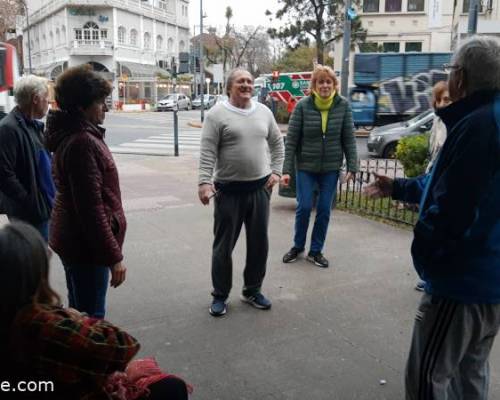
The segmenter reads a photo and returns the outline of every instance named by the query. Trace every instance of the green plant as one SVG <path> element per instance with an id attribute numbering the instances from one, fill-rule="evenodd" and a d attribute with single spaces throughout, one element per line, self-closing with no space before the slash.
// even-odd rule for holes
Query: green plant
<path id="1" fill-rule="evenodd" d="M 424 173 L 428 163 L 429 145 L 429 133 L 419 135 L 403 137 L 399 142 L 396 149 L 396 157 L 403 165 L 406 176 L 413 177 L 420 175 Z"/>

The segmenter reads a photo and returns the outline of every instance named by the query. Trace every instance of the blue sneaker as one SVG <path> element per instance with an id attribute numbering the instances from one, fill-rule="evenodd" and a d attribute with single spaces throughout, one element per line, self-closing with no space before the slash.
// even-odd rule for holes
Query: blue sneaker
<path id="1" fill-rule="evenodd" d="M 265 297 L 262 293 L 256 293 L 258 294 L 247 296 L 243 294 L 242 294 L 240 298 L 244 302 L 251 305 L 257 309 L 266 310 L 270 309 L 272 305 L 271 301 Z"/>
<path id="2" fill-rule="evenodd" d="M 209 308 L 209 312 L 212 316 L 217 317 L 226 314 L 227 310 L 227 299 L 215 298 L 214 298 Z"/>

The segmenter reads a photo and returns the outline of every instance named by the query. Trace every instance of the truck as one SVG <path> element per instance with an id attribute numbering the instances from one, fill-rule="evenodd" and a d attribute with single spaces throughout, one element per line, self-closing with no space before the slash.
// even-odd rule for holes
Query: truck
<path id="1" fill-rule="evenodd" d="M 355 86 L 349 89 L 349 99 L 352 109 L 354 124 L 357 128 L 364 128 L 369 130 L 376 126 L 407 120 L 431 108 L 431 91 L 434 84 L 439 81 L 447 80 L 448 74 L 444 71 L 443 64 L 450 62 L 451 53 L 424 53 L 410 52 L 408 53 L 360 53 L 354 55 L 354 72 L 353 81 Z"/>
<path id="2" fill-rule="evenodd" d="M 15 105 L 13 92 L 14 84 L 19 78 L 19 69 L 16 50 L 15 47 L 7 43 L 0 42 L 0 119 L 2 119 Z"/>

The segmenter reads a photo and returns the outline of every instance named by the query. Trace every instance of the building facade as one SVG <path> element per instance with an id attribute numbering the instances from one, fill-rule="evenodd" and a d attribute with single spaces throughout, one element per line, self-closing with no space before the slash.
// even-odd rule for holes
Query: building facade
<path id="1" fill-rule="evenodd" d="M 367 35 L 366 42 L 357 48 L 356 52 L 451 52 L 460 40 L 467 36 L 469 0 L 362 0 L 361 8 L 358 12 L 362 22 L 363 28 L 367 29 Z M 500 0 L 480 0 L 481 9 L 479 14 L 477 32 L 481 34 L 500 35 Z M 334 67 L 338 72 L 341 68 L 342 44 L 341 40 L 335 44 Z M 350 82 L 352 83 L 352 61 L 351 64 Z"/>
<path id="2" fill-rule="evenodd" d="M 28 43 L 27 23 L 23 30 L 24 65 L 29 66 L 29 53 L 31 53 L 32 72 L 54 80 L 65 68 L 88 63 L 113 83 L 112 103 L 118 106 L 122 103 L 155 103 L 156 99 L 169 91 L 169 70 L 174 62 L 178 64 L 179 52 L 189 51 L 189 29 L 188 10 L 189 0 L 28 0 L 30 39 Z"/>

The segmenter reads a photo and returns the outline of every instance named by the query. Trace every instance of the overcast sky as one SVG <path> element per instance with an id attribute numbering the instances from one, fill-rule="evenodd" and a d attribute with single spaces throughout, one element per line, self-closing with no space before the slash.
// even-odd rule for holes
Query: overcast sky
<path id="1" fill-rule="evenodd" d="M 225 15 L 226 6 L 231 6 L 233 13 L 233 17 L 230 22 L 236 26 L 240 27 L 244 25 L 251 25 L 255 26 L 260 25 L 267 27 L 271 26 L 269 18 L 265 16 L 265 11 L 268 9 L 273 12 L 278 9 L 278 0 L 203 0 L 203 7 L 204 11 L 207 16 L 204 20 L 204 26 L 214 26 L 219 29 L 225 26 L 226 22 Z M 190 0 L 189 10 L 190 28 L 192 32 L 193 26 L 196 25 L 196 30 L 195 34 L 199 34 L 200 12 L 200 0 Z M 271 25 L 276 26 L 276 22 Z"/>

